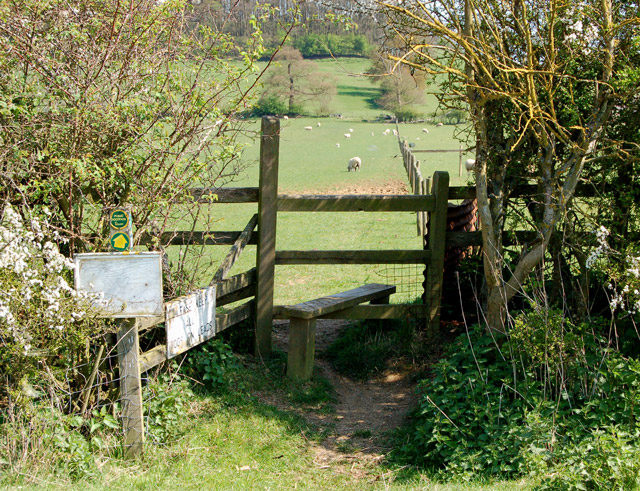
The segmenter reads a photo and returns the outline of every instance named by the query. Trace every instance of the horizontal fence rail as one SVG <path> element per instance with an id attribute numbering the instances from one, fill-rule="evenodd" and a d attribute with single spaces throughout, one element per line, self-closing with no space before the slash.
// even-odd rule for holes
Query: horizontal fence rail
<path id="1" fill-rule="evenodd" d="M 190 195 L 192 200 L 201 203 L 258 203 L 259 187 L 244 187 L 242 188 L 194 188 L 190 190 Z"/>
<path id="2" fill-rule="evenodd" d="M 158 244 L 164 246 L 175 245 L 179 246 L 184 245 L 233 245 L 241 235 L 241 231 L 175 231 L 173 232 L 165 232 L 159 235 L 153 235 L 146 233 L 141 236 L 140 241 L 140 245 L 149 245 Z M 249 246 L 257 244 L 257 239 L 254 235 L 248 242 Z"/>
<path id="3" fill-rule="evenodd" d="M 250 300 L 244 304 L 226 313 L 216 314 L 216 334 L 221 332 L 238 323 L 249 318 L 253 315 L 255 304 L 255 300 Z M 139 367 L 140 373 L 145 372 L 167 360 L 167 347 L 163 344 L 155 347 L 139 356 Z"/>
<path id="4" fill-rule="evenodd" d="M 400 212 L 433 211 L 435 207 L 435 198 L 429 195 L 312 195 L 279 195 L 277 203 L 278 211 L 301 212 L 355 212 L 359 211 L 374 212 Z"/>
<path id="5" fill-rule="evenodd" d="M 431 259 L 431 250 L 350 250 L 312 251 L 276 250 L 276 265 L 322 264 L 423 264 Z"/>

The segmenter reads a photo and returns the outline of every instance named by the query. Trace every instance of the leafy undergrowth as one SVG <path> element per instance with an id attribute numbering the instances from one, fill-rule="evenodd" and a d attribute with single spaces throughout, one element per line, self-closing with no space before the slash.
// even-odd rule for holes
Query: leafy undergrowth
<path id="1" fill-rule="evenodd" d="M 295 383 L 284 377 L 286 357 L 280 351 L 263 363 L 251 358 L 234 355 L 225 343 L 214 341 L 193 352 L 193 356 L 172 367 L 169 373 L 148 384 L 145 390 L 145 415 L 149 424 L 144 457 L 131 461 L 123 460 L 118 444 L 120 433 L 108 411 L 98 412 L 91 422 L 76 418 L 73 422 L 59 416 L 43 417 L 52 410 L 35 409 L 29 420 L 22 420 L 22 438 L 15 432 L 13 442 L 23 442 L 40 435 L 39 445 L 28 443 L 30 458 L 18 469 L 4 459 L 0 465 L 0 487 L 31 489 L 253 489 L 367 490 L 372 489 L 520 489 L 523 484 L 512 482 L 484 482 L 477 484 L 449 484 L 443 487 L 426 474 L 378 465 L 368 468 L 365 477 L 315 463 L 312 446 L 322 441 L 325 436 L 294 411 L 286 411 L 258 400 L 253 394 L 264 393 L 286 400 L 284 406 L 316 411 L 331 411 L 333 390 L 326 380 L 319 378 L 306 383 Z M 3 445 L 11 439 L 8 431 L 19 427 L 18 421 L 11 425 L 5 421 L 2 426 Z"/>
<path id="2" fill-rule="evenodd" d="M 640 363 L 609 348 L 606 342 L 584 326 L 570 326 L 560 313 L 548 312 L 542 316 L 534 312 L 521 315 L 515 322 L 509 337 L 500 346 L 481 329 L 476 328 L 458 338 L 435 367 L 434 376 L 421 382 L 421 402 L 415 412 L 412 425 L 399 436 L 393 463 L 431 469 L 443 479 L 464 479 L 493 478 L 516 479 L 527 476 L 538 483 L 537 489 L 636 489 L 640 484 L 640 458 L 638 408 L 640 401 Z"/>

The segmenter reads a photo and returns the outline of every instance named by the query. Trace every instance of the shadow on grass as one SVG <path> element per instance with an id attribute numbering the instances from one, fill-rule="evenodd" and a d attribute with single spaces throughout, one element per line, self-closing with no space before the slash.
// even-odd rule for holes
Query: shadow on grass
<path id="1" fill-rule="evenodd" d="M 363 99 L 369 109 L 376 109 L 379 107 L 376 102 L 376 100 L 381 94 L 380 89 L 375 87 L 367 88 L 355 86 L 349 86 L 339 85 L 337 88 L 338 95 L 343 96 L 355 97 Z"/>

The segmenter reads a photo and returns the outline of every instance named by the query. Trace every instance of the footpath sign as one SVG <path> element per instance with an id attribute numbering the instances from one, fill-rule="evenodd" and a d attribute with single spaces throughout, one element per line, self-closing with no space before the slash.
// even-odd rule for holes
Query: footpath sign
<path id="1" fill-rule="evenodd" d="M 201 289 L 189 295 L 178 298 L 165 304 L 165 321 L 167 341 L 167 358 L 171 358 L 196 346 L 215 336 L 216 332 L 215 316 L 216 312 L 216 290 L 214 286 Z"/>
<path id="2" fill-rule="evenodd" d="M 132 236 L 131 213 L 129 209 L 119 207 L 112 209 L 109 213 L 110 237 L 109 243 L 112 249 L 117 252 L 126 252 L 132 250 Z"/>
<path id="3" fill-rule="evenodd" d="M 76 290 L 90 294 L 93 298 L 93 304 L 105 317 L 124 318 L 155 316 L 163 316 L 162 275 L 162 258 L 160 252 L 143 252 L 139 253 L 86 253 L 74 255 L 75 271 L 74 279 Z"/>

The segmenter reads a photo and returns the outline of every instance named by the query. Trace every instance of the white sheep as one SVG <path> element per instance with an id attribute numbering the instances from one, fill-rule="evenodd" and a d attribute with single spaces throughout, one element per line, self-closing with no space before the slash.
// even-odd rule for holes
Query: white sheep
<path id="1" fill-rule="evenodd" d="M 361 167 L 361 159 L 358 157 L 354 157 L 349 160 L 348 165 L 348 172 L 355 171 L 353 172 L 358 171 Z"/>
<path id="2" fill-rule="evenodd" d="M 317 122 L 317 127 L 321 127 L 321 123 L 319 122 Z"/>
<path id="3" fill-rule="evenodd" d="M 340 148 L 340 143 L 336 143 L 336 147 L 339 148 Z"/>
<path id="4" fill-rule="evenodd" d="M 306 126 L 305 125 L 304 130 L 311 131 L 312 131 L 313 127 L 311 126 Z"/>
<path id="5" fill-rule="evenodd" d="M 422 132 L 426 134 L 430 133 L 428 132 L 430 131 L 426 128 L 422 128 Z"/>
<path id="6" fill-rule="evenodd" d="M 465 169 L 468 171 L 466 172 L 470 172 L 474 169 L 475 163 L 475 159 L 467 159 L 465 162 Z"/>
<path id="7" fill-rule="evenodd" d="M 375 133 L 373 132 L 371 132 L 371 136 L 375 136 Z"/>
<path id="8" fill-rule="evenodd" d="M 394 136 L 398 136 L 398 132 L 395 128 L 393 131 Z"/>
<path id="9" fill-rule="evenodd" d="M 349 130 L 350 134 L 351 133 L 354 131 L 351 127 Z"/>
<path id="10" fill-rule="evenodd" d="M 345 132 L 344 137 L 348 139 L 351 138 L 351 134 L 350 133 L 346 133 Z"/>
<path id="11" fill-rule="evenodd" d="M 284 120 L 288 120 L 290 118 L 286 115 L 284 115 L 283 118 Z"/>
<path id="12" fill-rule="evenodd" d="M 390 134 L 390 129 L 387 128 L 383 133 L 384 136 L 386 136 Z"/>
<path id="13" fill-rule="evenodd" d="M 443 123 L 441 122 L 439 122 L 435 125 L 438 127 L 442 127 L 443 125 Z"/>

